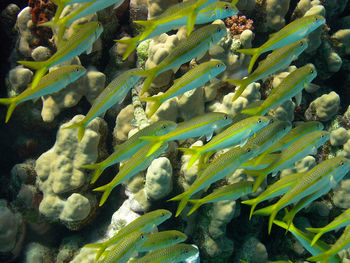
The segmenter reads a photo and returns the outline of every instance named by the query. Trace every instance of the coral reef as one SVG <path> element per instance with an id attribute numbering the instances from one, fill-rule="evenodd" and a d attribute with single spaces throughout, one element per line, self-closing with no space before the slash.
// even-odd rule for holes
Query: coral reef
<path id="1" fill-rule="evenodd" d="M 36 163 L 37 181 L 39 188 L 43 193 L 43 198 L 39 208 L 40 212 L 52 221 L 61 221 L 68 227 L 72 229 L 78 229 L 87 223 L 88 219 L 92 217 L 96 210 L 96 198 L 88 191 L 86 183 L 89 181 L 87 175 L 80 167 L 81 165 L 93 162 L 100 158 L 104 151 L 104 146 L 106 135 L 106 123 L 101 119 L 97 119 L 88 124 L 83 141 L 79 144 L 77 139 L 75 130 L 64 129 L 65 126 L 80 120 L 83 116 L 76 116 L 72 121 L 62 126 L 59 130 L 57 136 L 57 140 L 53 148 L 39 157 Z"/>
<path id="2" fill-rule="evenodd" d="M 308 0 L 241 0 L 237 2 L 238 14 L 221 20 L 215 20 L 213 24 L 225 25 L 226 34 L 215 46 L 210 42 L 204 52 L 181 66 L 169 67 L 156 77 L 143 97 L 163 94 L 190 69 L 213 59 L 221 60 L 226 66 L 226 70 L 215 77 L 211 75 L 206 84 L 165 101 L 152 116 L 147 118 L 153 103 L 139 98 L 143 83 L 142 79 L 134 86 L 124 100 L 112 106 L 106 114 L 91 121 L 81 142 L 77 139 L 77 129 L 64 129 L 70 125 L 79 122 L 88 109 L 109 83 L 122 72 L 136 67 L 145 70 L 138 73 L 144 77 L 187 39 L 187 27 L 172 28 L 173 21 L 164 19 L 152 26 L 166 27 L 167 32 L 138 43 L 136 50 L 123 60 L 127 45 L 112 40 L 139 35 L 146 28 L 141 21 L 154 18 L 173 5 L 183 2 L 176 0 L 141 0 L 119 1 L 117 10 L 112 5 L 75 21 L 66 28 L 61 27 L 65 17 L 84 7 L 85 2 L 76 1 L 58 9 L 50 0 L 30 0 L 27 8 L 10 5 L 1 13 L 1 27 L 16 45 L 8 58 L 9 69 L 3 92 L 12 97 L 24 91 L 43 68 L 18 66 L 15 61 L 26 61 L 28 65 L 48 60 L 56 53 L 62 52 L 61 32 L 64 41 L 74 38 L 79 26 L 91 21 L 98 21 L 103 31 L 100 37 L 83 49 L 82 55 L 43 70 L 50 72 L 65 65 L 83 65 L 88 70 L 84 76 L 57 92 L 44 96 L 38 101 L 20 108 L 14 121 L 7 126 L 1 139 L 11 141 L 12 149 L 4 149 L 0 155 L 5 156 L 8 151 L 15 151 L 16 160 L 1 171 L 5 199 L 0 200 L 0 261 L 51 262 L 95 262 L 97 248 L 85 247 L 87 243 L 105 242 L 142 215 L 159 208 L 169 209 L 174 216 L 151 232 L 173 229 L 184 231 L 200 252 L 185 262 L 200 262 L 217 263 L 246 261 L 250 263 L 271 262 L 282 259 L 300 263 L 310 256 L 308 250 L 293 236 L 273 227 L 271 237 L 266 230 L 268 221 L 261 216 L 278 197 L 259 203 L 250 221 L 248 204 L 232 198 L 205 204 L 188 217 L 189 210 L 196 201 L 190 200 L 177 219 L 176 206 L 166 200 L 187 191 L 193 183 L 201 180 L 202 171 L 218 160 L 228 149 L 218 149 L 202 156 L 189 168 L 191 155 L 180 152 L 189 147 L 194 151 L 212 140 L 208 134 L 194 138 L 169 141 L 167 149 L 147 167 L 113 189 L 113 193 L 102 207 L 97 206 L 101 197 L 97 189 L 108 182 L 128 160 L 124 160 L 106 170 L 96 183 L 90 184 L 93 172 L 80 166 L 101 162 L 120 144 L 128 141 L 131 136 L 149 125 L 161 120 L 173 121 L 178 124 L 205 113 L 221 112 L 236 121 L 249 116 L 240 113 L 246 108 L 255 107 L 269 96 L 294 71 L 311 62 L 315 67 L 318 74 L 312 84 L 302 86 L 305 91 L 294 94 L 269 110 L 267 114 L 272 122 L 287 121 L 293 128 L 304 122 L 317 120 L 330 137 L 330 141 L 317 148 L 312 143 L 304 146 L 311 150 L 300 159 L 280 170 L 273 176 L 266 174 L 257 190 L 242 197 L 246 201 L 258 197 L 271 185 L 295 174 L 307 174 L 325 160 L 341 157 L 345 166 L 350 158 L 350 108 L 348 99 L 350 39 L 349 3 L 345 0 L 330 1 Z M 225 79 L 242 79 L 249 76 L 248 65 L 255 51 L 277 32 L 293 21 L 310 16 L 324 17 L 327 22 L 306 36 L 308 48 L 288 65 L 248 85 L 242 94 L 233 101 L 239 87 L 232 86 Z M 302 208 L 294 218 L 293 224 L 299 229 L 324 226 L 350 206 L 350 174 L 335 182 L 337 174 L 329 177 L 320 190 L 324 195 Z M 267 153 L 263 161 L 249 160 L 247 165 L 253 168 L 228 171 L 219 181 L 213 178 L 209 185 L 192 195 L 189 199 L 199 199 L 225 185 L 255 180 L 261 165 L 267 167 L 285 149 L 283 144 L 275 153 Z M 52 19 L 57 9 L 62 12 L 56 26 L 46 27 L 38 26 Z M 332 232 L 320 238 L 331 246 L 341 234 Z M 156 133 L 139 140 L 148 140 L 157 147 Z M 344 263 L 349 261 L 349 249 L 339 253 Z M 267 56 L 260 53 L 253 69 Z M 280 210 L 293 211 L 292 201 Z M 11 28 L 17 14 L 15 37 Z M 276 218 L 287 221 L 287 213 L 284 218 L 280 213 Z M 238 143 L 243 147 L 248 141 L 243 140 Z M 297 133 L 288 143 L 299 138 Z M 226 168 L 218 164 L 218 172 Z M 255 139 L 258 133 L 249 130 Z M 222 132 L 222 128 L 216 130 L 214 135 Z M 180 198 L 180 205 L 188 201 Z M 284 194 L 289 190 L 284 188 L 280 192 Z M 135 258 L 144 255 L 135 253 Z M 228 8 L 232 1 L 226 1 Z"/>

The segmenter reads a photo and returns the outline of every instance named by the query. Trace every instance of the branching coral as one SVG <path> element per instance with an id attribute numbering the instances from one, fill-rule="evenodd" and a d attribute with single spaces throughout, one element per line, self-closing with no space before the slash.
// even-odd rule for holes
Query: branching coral
<path id="1" fill-rule="evenodd" d="M 247 19 L 246 16 L 240 16 L 236 15 L 225 19 L 225 24 L 230 30 L 232 36 L 238 35 L 242 33 L 245 30 L 254 30 L 253 24 L 253 20 L 251 19 Z"/>

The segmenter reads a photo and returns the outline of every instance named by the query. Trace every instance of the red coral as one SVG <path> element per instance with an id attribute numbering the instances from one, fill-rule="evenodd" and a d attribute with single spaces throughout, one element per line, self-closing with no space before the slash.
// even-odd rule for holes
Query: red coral
<path id="1" fill-rule="evenodd" d="M 232 36 L 240 34 L 245 30 L 252 30 L 254 29 L 253 24 L 253 20 L 245 18 L 247 17 L 245 16 L 238 16 L 236 15 L 229 18 L 225 19 L 226 28 L 227 26 L 230 30 Z"/>
<path id="2" fill-rule="evenodd" d="M 37 25 L 48 21 L 54 16 L 56 9 L 56 5 L 51 2 L 52 1 L 46 0 L 29 0 L 28 5 L 30 8 L 31 6 L 32 20 L 35 25 Z"/>

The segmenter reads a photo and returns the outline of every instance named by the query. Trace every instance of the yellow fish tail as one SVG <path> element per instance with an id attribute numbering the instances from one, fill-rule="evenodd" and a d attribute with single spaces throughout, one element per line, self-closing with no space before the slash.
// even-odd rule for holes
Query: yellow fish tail
<path id="1" fill-rule="evenodd" d="M 8 122 L 14 110 L 17 105 L 17 101 L 15 97 L 11 98 L 1 98 L 0 100 L 0 104 L 8 105 L 9 106 L 7 112 L 5 122 L 6 123 Z"/>
<path id="2" fill-rule="evenodd" d="M 329 254 L 326 252 L 323 253 L 315 256 L 314 256 L 307 258 L 308 261 L 317 262 L 325 263 L 329 262 L 329 258 L 330 258 Z"/>
<path id="3" fill-rule="evenodd" d="M 187 35 L 188 37 L 191 33 L 194 27 L 197 16 L 196 9 L 194 9 L 188 16 L 187 23 L 187 27 L 186 25 L 187 31 Z"/>
<path id="4" fill-rule="evenodd" d="M 268 230 L 268 234 L 272 233 L 271 232 L 273 222 L 276 216 L 278 211 L 274 209 L 271 214 L 269 218 Z"/>
<path id="5" fill-rule="evenodd" d="M 247 79 L 226 79 L 225 81 L 230 83 L 238 87 L 239 87 L 235 92 L 232 101 L 234 101 L 243 93 L 246 88 L 248 84 L 246 80 Z"/>
<path id="6" fill-rule="evenodd" d="M 141 75 L 146 76 L 146 78 L 144 82 L 143 87 L 141 91 L 140 95 L 143 95 L 149 88 L 151 84 L 155 78 L 158 72 L 157 70 L 156 72 L 156 68 L 151 68 L 151 69 L 138 73 Z"/>
<path id="7" fill-rule="evenodd" d="M 175 218 L 176 217 L 178 217 L 181 212 L 182 212 L 186 205 L 189 199 L 188 193 L 186 192 L 185 192 L 181 194 L 176 196 L 175 197 L 168 200 L 169 201 L 179 201 L 180 199 L 180 203 L 176 212 Z"/>
<path id="8" fill-rule="evenodd" d="M 250 61 L 248 69 L 248 73 L 250 73 L 251 72 L 254 65 L 256 61 L 260 54 L 260 49 L 258 48 L 252 48 L 248 49 L 238 49 L 237 52 L 249 55 L 253 56 L 252 57 Z"/>
<path id="9" fill-rule="evenodd" d="M 104 192 L 102 196 L 100 201 L 99 206 L 102 206 L 106 201 L 113 189 L 114 188 L 113 185 L 107 184 L 106 185 L 93 189 L 93 191 L 95 191 Z"/>
<path id="10" fill-rule="evenodd" d="M 184 152 L 184 154 L 189 155 L 191 155 L 191 158 L 188 164 L 187 168 L 190 168 L 200 156 L 201 154 L 201 152 L 195 148 L 177 148 L 180 150 Z"/>
<path id="11" fill-rule="evenodd" d="M 253 213 L 257 205 L 257 204 L 254 199 L 252 199 L 250 200 L 242 201 L 241 203 L 248 205 L 252 206 L 251 207 L 249 218 L 249 220 L 251 220 Z"/>
<path id="12" fill-rule="evenodd" d="M 152 97 L 141 97 L 140 100 L 142 101 L 151 102 L 153 103 L 151 108 L 149 112 L 148 113 L 148 118 L 150 118 L 158 109 L 161 106 L 162 100 L 161 96 L 154 96 Z"/>
<path id="13" fill-rule="evenodd" d="M 46 61 L 16 61 L 19 63 L 23 65 L 28 68 L 38 70 L 43 68 L 46 67 Z"/>
<path id="14" fill-rule="evenodd" d="M 322 229 L 318 228 L 306 228 L 307 231 L 314 233 L 316 233 L 316 234 L 313 238 L 311 244 L 312 247 L 324 233 L 322 230 L 324 229 L 320 228 Z"/>
<path id="15" fill-rule="evenodd" d="M 260 174 L 256 179 L 254 182 L 253 189 L 252 187 L 252 192 L 255 192 L 259 187 L 264 180 L 266 176 L 264 173 L 262 174 Z"/>
<path id="16" fill-rule="evenodd" d="M 77 137 L 78 135 L 78 140 L 80 143 L 84 135 L 85 131 L 86 127 L 85 129 L 85 124 L 83 120 L 79 122 L 68 126 L 63 128 L 66 129 L 73 129 L 78 128 L 78 132 Z"/>
<path id="17" fill-rule="evenodd" d="M 90 182 L 91 184 L 95 183 L 102 173 L 103 172 L 103 168 L 101 164 L 99 163 L 95 163 L 97 164 L 85 165 L 81 165 L 80 168 L 88 169 L 91 170 L 95 170 L 92 178 Z"/>
<path id="18" fill-rule="evenodd" d="M 133 37 L 135 38 L 130 38 L 118 40 L 114 40 L 117 42 L 121 44 L 122 44 L 126 45 L 126 49 L 124 54 L 123 56 L 123 60 L 126 60 L 130 54 L 134 51 L 139 41 L 139 38 L 137 37 Z"/>
<path id="19" fill-rule="evenodd" d="M 105 247 L 107 246 L 103 244 L 105 243 L 91 243 L 93 244 L 88 244 L 83 247 L 85 247 L 89 248 L 96 249 L 96 257 L 94 262 L 96 263 L 107 247 Z"/>
<path id="20" fill-rule="evenodd" d="M 199 200 L 196 200 L 192 199 L 194 200 L 189 200 L 189 202 L 193 204 L 193 206 L 187 215 L 189 216 L 190 215 L 198 209 L 198 208 L 204 203 Z"/>

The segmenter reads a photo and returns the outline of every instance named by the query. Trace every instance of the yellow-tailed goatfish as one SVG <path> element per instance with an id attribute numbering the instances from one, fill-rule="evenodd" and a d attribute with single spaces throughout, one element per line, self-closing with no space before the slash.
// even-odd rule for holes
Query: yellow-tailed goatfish
<path id="1" fill-rule="evenodd" d="M 268 233 L 270 233 L 273 221 L 277 214 L 279 210 L 291 204 L 298 202 L 305 197 L 317 191 L 321 191 L 322 189 L 332 185 L 332 181 L 336 179 L 338 175 L 343 176 L 349 171 L 350 161 L 343 158 L 335 157 L 335 158 L 326 160 L 322 162 L 309 171 L 294 184 L 289 191 L 280 198 L 276 203 L 272 205 L 258 210 L 254 212 L 254 214 L 263 215 L 270 215 L 269 222 Z"/>
<path id="2" fill-rule="evenodd" d="M 311 245 L 312 246 L 316 243 L 319 238 L 325 233 L 326 233 L 330 231 L 337 230 L 344 227 L 348 226 L 350 223 L 350 209 L 348 209 L 345 211 L 337 217 L 331 222 L 325 226 L 321 228 L 306 228 L 307 231 L 311 232 L 316 234 L 312 240 Z"/>
<path id="3" fill-rule="evenodd" d="M 220 156 L 211 163 L 202 171 L 198 175 L 195 181 L 191 185 L 184 193 L 180 194 L 169 200 L 170 201 L 180 201 L 180 203 L 176 213 L 176 217 L 182 212 L 191 196 L 199 191 L 208 187 L 213 183 L 223 178 L 228 175 L 233 173 L 238 167 L 246 161 L 255 156 L 258 149 L 258 146 L 251 144 L 246 143 L 244 147 L 236 147 L 226 152 Z"/>
<path id="4" fill-rule="evenodd" d="M 242 181 L 244 182 L 239 182 L 224 186 L 216 189 L 210 194 L 200 199 L 189 199 L 188 201 L 194 205 L 187 215 L 189 216 L 190 215 L 198 209 L 201 205 L 225 200 L 236 200 L 241 197 L 250 194 L 252 191 L 253 182 L 249 181 Z"/>
<path id="5" fill-rule="evenodd" d="M 108 240 L 104 242 L 98 243 L 93 243 L 85 245 L 85 247 L 93 248 L 98 250 L 95 260 L 95 263 L 106 249 L 108 247 L 112 245 L 117 243 L 131 233 L 135 231 L 141 231 L 148 232 L 171 217 L 171 212 L 167 210 L 162 209 L 158 209 L 147 213 L 133 221 L 119 230 L 113 237 Z"/>
<path id="6" fill-rule="evenodd" d="M 245 54 L 252 55 L 252 57 L 249 65 L 248 72 L 251 72 L 255 62 L 260 55 L 261 54 L 266 52 L 272 50 L 279 48 L 294 42 L 300 40 L 305 37 L 310 33 L 325 23 L 325 17 L 318 15 L 313 15 L 309 16 L 305 16 L 301 18 L 295 20 L 290 23 L 277 32 L 270 35 L 270 37 L 264 44 L 257 48 L 243 49 L 239 49 L 236 51 Z"/>
<path id="7" fill-rule="evenodd" d="M 280 84 L 272 90 L 270 94 L 264 101 L 261 105 L 255 108 L 246 109 L 241 112 L 243 113 L 253 115 L 263 115 L 272 108 L 276 107 L 282 103 L 295 96 L 308 86 L 309 83 L 317 76 L 317 72 L 313 64 L 309 64 L 297 69 L 289 74 L 286 78 L 282 80 Z"/>
<path id="8" fill-rule="evenodd" d="M 98 163 L 89 165 L 82 165 L 81 168 L 95 170 L 92 178 L 90 183 L 94 183 L 100 176 L 105 169 L 112 165 L 122 161 L 131 157 L 138 151 L 150 143 L 149 141 L 141 140 L 140 137 L 145 136 L 160 136 L 166 134 L 176 128 L 176 123 L 171 121 L 158 121 L 144 128 L 133 135 L 129 139 L 123 143 L 116 146 L 113 153 L 106 159 Z"/>
<path id="9" fill-rule="evenodd" d="M 282 151 L 279 158 L 273 163 L 269 166 L 264 169 L 260 170 L 246 170 L 247 173 L 251 175 L 257 176 L 253 189 L 253 193 L 258 188 L 268 174 L 272 173 L 274 177 L 280 170 L 293 166 L 295 162 L 307 156 L 307 155 L 315 153 L 319 147 L 321 147 L 324 143 L 328 141 L 330 136 L 329 132 L 325 131 L 315 131 L 304 136 L 299 139 L 292 144 L 287 148 Z M 268 159 L 270 155 L 266 155 L 265 158 Z"/>
<path id="10" fill-rule="evenodd" d="M 140 258 L 134 259 L 131 260 L 130 263 L 156 263 L 154 262 L 161 263 L 176 263 L 185 261 L 186 259 L 195 255 L 199 252 L 197 248 L 191 245 L 187 244 L 177 244 L 172 246 L 150 252 L 146 255 Z"/>
<path id="11" fill-rule="evenodd" d="M 283 219 L 287 224 L 289 226 L 292 222 L 296 214 L 302 209 L 307 206 L 311 203 L 327 193 L 333 188 L 335 188 L 338 183 L 342 180 L 344 176 L 346 176 L 350 169 L 350 162 L 346 159 L 335 158 L 331 159 L 329 159 L 336 163 L 338 163 L 339 167 L 334 168 L 336 172 L 336 173 L 331 175 L 329 183 L 324 187 L 323 187 L 311 194 L 307 196 L 306 196 L 297 202 L 291 209 L 287 211 Z"/>
<path id="12" fill-rule="evenodd" d="M 325 263 L 331 262 L 331 259 L 340 251 L 349 247 L 350 245 L 350 226 L 347 226 L 344 230 L 343 234 L 342 234 L 336 242 L 327 250 L 317 255 L 307 258 L 309 261 Z M 316 243 L 316 244 L 321 241 L 319 239 Z M 315 246 L 316 245 L 312 246 L 315 247 Z M 342 261 L 337 261 L 340 262 Z"/>
<path id="13" fill-rule="evenodd" d="M 205 135 L 208 141 L 210 139 L 215 130 L 222 128 L 232 123 L 232 120 L 230 116 L 224 113 L 216 112 L 211 112 L 200 115 L 188 121 L 183 122 L 179 123 L 175 129 L 168 133 L 163 135 L 157 136 L 144 136 L 140 137 L 141 140 L 145 140 L 147 141 L 154 142 L 153 147 L 147 155 L 151 155 L 157 148 L 165 142 L 180 140 L 197 137 Z"/>
<path id="14" fill-rule="evenodd" d="M 282 178 L 273 184 L 268 186 L 265 191 L 259 194 L 256 198 L 240 202 L 242 203 L 251 206 L 250 214 L 249 218 L 250 220 L 252 216 L 256 206 L 261 202 L 282 195 L 289 191 L 292 186 L 303 176 L 304 176 L 304 173 L 296 173 Z"/>
<path id="15" fill-rule="evenodd" d="M 144 243 L 140 249 L 137 250 L 140 252 L 145 252 L 152 251 L 172 246 L 173 245 L 183 242 L 187 239 L 187 236 L 183 233 L 179 231 L 175 230 L 169 230 L 167 231 L 163 231 L 154 233 L 149 235 L 148 240 Z"/>
<path id="16" fill-rule="evenodd" d="M 135 153 L 133 157 L 132 157 L 121 166 L 117 175 L 113 179 L 112 181 L 107 184 L 94 189 L 92 190 L 95 191 L 103 192 L 99 205 L 102 206 L 105 202 L 113 189 L 118 185 L 130 178 L 139 172 L 145 170 L 152 162 L 156 158 L 165 151 L 168 145 L 167 143 L 162 145 L 152 154 L 148 156 L 147 155 L 151 148 L 152 144 L 147 145 Z"/>
<path id="17" fill-rule="evenodd" d="M 18 61 L 18 63 L 22 64 L 27 67 L 33 69 L 37 70 L 34 76 L 30 87 L 35 88 L 42 77 L 49 68 L 53 66 L 61 63 L 67 60 L 71 59 L 89 49 L 102 33 L 103 29 L 102 25 L 97 22 L 89 22 L 82 25 L 77 25 L 75 28 L 75 33 L 66 41 L 60 46 L 56 53 L 51 56 L 48 60 L 42 61 Z"/>
<path id="18" fill-rule="evenodd" d="M 256 135 L 249 138 L 247 142 L 259 146 L 259 151 L 257 155 L 264 152 L 269 148 L 280 140 L 291 129 L 291 123 L 287 121 L 274 121 L 276 122 L 270 124 L 261 129 Z M 242 167 L 245 167 L 243 163 Z"/>
<path id="19" fill-rule="evenodd" d="M 20 94 L 15 97 L 9 98 L 0 98 L 0 104 L 10 105 L 9 106 L 7 113 L 5 122 L 7 123 L 11 116 L 16 106 L 21 103 L 30 100 L 38 98 L 42 96 L 50 94 L 58 91 L 65 87 L 69 84 L 73 82 L 85 74 L 86 70 L 85 68 L 79 65 L 70 65 L 68 66 L 63 66 L 55 70 L 54 70 L 42 77 L 37 86 L 33 88 L 28 88 Z"/>
<path id="20" fill-rule="evenodd" d="M 330 248 L 330 246 L 324 242 L 320 240 L 316 242 L 315 246 L 311 246 L 310 243 L 314 236 L 313 234 L 303 232 L 295 227 L 293 224 L 288 228 L 287 224 L 284 222 L 276 220 L 275 219 L 273 223 L 287 230 L 292 233 L 295 238 L 301 243 L 303 247 L 307 250 L 313 255 L 317 255 L 324 252 L 328 251 Z M 337 255 L 333 255 L 335 256 L 329 258 L 329 262 L 328 260 L 327 263 L 340 263 L 341 259 Z"/>
<path id="21" fill-rule="evenodd" d="M 148 115 L 149 118 L 154 114 L 164 101 L 165 101 L 201 86 L 221 73 L 226 69 L 226 65 L 222 62 L 218 60 L 210 60 L 212 61 L 205 62 L 197 66 L 190 70 L 181 77 L 175 80 L 173 85 L 164 93 L 160 95 L 149 97 L 140 97 L 141 100 L 153 103 Z"/>
<path id="22" fill-rule="evenodd" d="M 226 36 L 226 26 L 219 24 L 211 24 L 202 27 L 192 33 L 188 38 L 181 42 L 156 66 L 147 70 L 140 72 L 141 75 L 146 77 L 143 86 L 141 93 L 142 94 L 147 91 L 156 76 L 165 71 L 172 69 L 181 65 L 189 61 L 194 58 L 199 56 L 206 52 L 210 47 L 218 43 L 222 37 Z"/>
<path id="23" fill-rule="evenodd" d="M 264 78 L 276 72 L 281 69 L 287 68 L 293 60 L 295 60 L 308 46 L 306 39 L 303 39 L 282 47 L 275 50 L 270 54 L 264 60 L 260 62 L 258 66 L 247 78 L 241 79 L 226 79 L 226 81 L 234 85 L 239 87 L 235 92 L 234 96 L 232 100 L 235 101 L 244 91 L 249 84 L 253 82 Z"/>
<path id="24" fill-rule="evenodd" d="M 108 85 L 95 100 L 89 111 L 83 119 L 77 123 L 68 126 L 64 129 L 69 129 L 78 128 L 78 140 L 81 141 L 84 135 L 86 127 L 94 118 L 99 116 L 102 114 L 114 105 L 122 101 L 130 90 L 138 81 L 142 77 L 136 73 L 142 71 L 136 68 L 135 69 L 131 69 L 124 72 L 110 82 Z"/>
<path id="25" fill-rule="evenodd" d="M 104 258 L 98 262 L 105 263 L 127 263 L 131 256 L 140 249 L 142 245 L 146 242 L 150 234 L 142 231 L 134 231 L 129 234 L 123 238 L 120 242 L 110 247 L 109 250 L 105 250 L 103 254 Z"/>
<path id="26" fill-rule="evenodd" d="M 191 158 L 188 164 L 188 168 L 192 166 L 197 159 L 204 153 L 210 152 L 210 155 L 216 151 L 214 150 L 228 148 L 237 145 L 244 146 L 250 136 L 252 136 L 257 132 L 269 124 L 273 123 L 274 119 L 270 117 L 258 116 L 254 116 L 242 120 L 232 125 L 220 133 L 216 135 L 206 144 L 202 146 L 195 146 L 191 148 L 178 148 L 186 154 L 191 155 Z"/>
<path id="27" fill-rule="evenodd" d="M 117 40 L 116 41 L 127 45 L 126 51 L 123 56 L 124 61 L 132 52 L 136 48 L 137 44 L 144 40 L 149 39 L 167 32 L 173 29 L 186 25 L 187 21 L 186 13 L 182 10 L 184 6 L 186 7 L 193 4 L 195 1 L 191 0 L 189 1 L 183 2 L 176 4 L 172 6 L 166 10 L 160 15 L 153 18 L 149 20 L 143 21 L 133 21 L 133 22 L 141 25 L 144 27 L 142 32 L 138 35 L 132 38 Z M 214 21 L 218 19 L 223 19 L 234 15 L 238 13 L 238 11 L 234 4 L 229 3 L 225 2 L 218 2 L 209 5 L 201 9 L 198 14 L 196 19 L 195 24 L 200 24 L 209 23 Z"/>
<path id="28" fill-rule="evenodd" d="M 293 143 L 305 135 L 312 132 L 316 131 L 323 130 L 324 127 L 323 124 L 317 121 L 307 121 L 297 126 L 290 131 L 282 138 L 275 144 L 269 148 L 263 153 L 259 156 L 255 158 L 255 164 L 256 166 L 262 162 L 267 154 L 283 150 L 287 148 Z"/>

